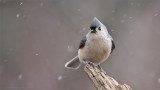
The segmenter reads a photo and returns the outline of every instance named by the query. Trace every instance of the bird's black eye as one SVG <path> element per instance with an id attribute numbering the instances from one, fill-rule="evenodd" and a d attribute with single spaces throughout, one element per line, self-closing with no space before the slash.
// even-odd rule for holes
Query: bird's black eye
<path id="1" fill-rule="evenodd" d="M 100 26 L 99 28 L 98 26 L 98 30 L 101 30 Z"/>

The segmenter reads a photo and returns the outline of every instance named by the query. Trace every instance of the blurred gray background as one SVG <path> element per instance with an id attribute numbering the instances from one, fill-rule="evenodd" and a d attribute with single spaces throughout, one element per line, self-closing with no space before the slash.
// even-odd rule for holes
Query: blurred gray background
<path id="1" fill-rule="evenodd" d="M 83 66 L 77 71 L 64 68 L 64 64 L 69 60 L 73 58 L 77 53 L 77 49 L 80 41 L 83 36 L 88 32 L 89 24 L 95 16 L 102 22 L 106 25 L 110 33 L 114 39 L 116 47 L 111 55 L 108 60 L 101 65 L 108 75 L 112 76 L 114 78 L 121 84 L 125 83 L 131 86 L 133 90 L 160 90 L 160 20 L 160 0 L 0 0 L 0 90 L 96 90 L 88 78 L 83 71 Z"/>

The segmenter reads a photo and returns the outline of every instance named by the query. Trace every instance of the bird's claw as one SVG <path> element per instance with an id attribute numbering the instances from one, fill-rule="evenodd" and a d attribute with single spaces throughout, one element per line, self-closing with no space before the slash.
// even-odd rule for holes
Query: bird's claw
<path id="1" fill-rule="evenodd" d="M 106 76 L 106 71 L 104 71 L 102 67 L 99 65 L 96 67 L 99 68 L 101 72 L 103 72 Z"/>

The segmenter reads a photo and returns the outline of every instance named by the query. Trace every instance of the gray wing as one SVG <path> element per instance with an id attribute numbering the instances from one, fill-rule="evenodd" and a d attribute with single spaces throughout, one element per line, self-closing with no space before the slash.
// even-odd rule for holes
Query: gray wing
<path id="1" fill-rule="evenodd" d="M 87 42 L 86 36 L 84 36 L 81 41 L 79 47 L 79 49 L 83 48 L 85 46 L 86 40 Z"/>
<path id="2" fill-rule="evenodd" d="M 112 43 L 111 54 L 112 52 L 115 48 L 114 40 L 113 39 L 111 35 L 109 35 L 109 37 L 111 40 Z"/>
<path id="3" fill-rule="evenodd" d="M 112 41 L 112 45 L 111 52 L 112 54 L 112 52 L 115 48 L 115 45 L 113 40 L 110 41 Z"/>

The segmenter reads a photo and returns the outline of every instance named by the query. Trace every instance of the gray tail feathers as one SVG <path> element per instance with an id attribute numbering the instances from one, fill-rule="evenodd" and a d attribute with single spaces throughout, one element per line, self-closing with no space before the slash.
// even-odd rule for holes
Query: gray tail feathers
<path id="1" fill-rule="evenodd" d="M 65 65 L 65 67 L 71 69 L 75 69 L 76 70 L 80 67 L 81 63 L 79 60 L 78 55 L 77 56 L 72 59 L 73 60 L 68 61 Z"/>

